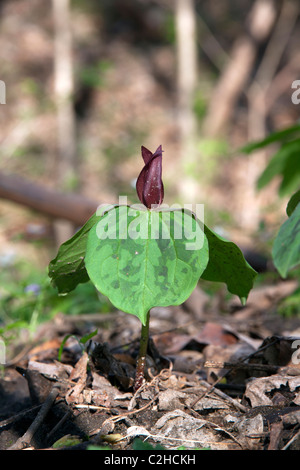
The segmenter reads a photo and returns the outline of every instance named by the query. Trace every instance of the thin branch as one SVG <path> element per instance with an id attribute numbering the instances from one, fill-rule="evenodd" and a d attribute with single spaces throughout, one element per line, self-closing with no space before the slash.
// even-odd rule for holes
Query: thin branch
<path id="1" fill-rule="evenodd" d="M 0 428 L 2 428 L 8 426 L 8 425 L 17 421 L 21 419 L 28 414 L 41 408 L 42 405 L 37 405 L 22 411 L 0 422 Z"/>
<path id="2" fill-rule="evenodd" d="M 58 385 L 56 383 L 51 390 L 46 400 L 43 404 L 39 412 L 34 420 L 24 435 L 19 438 L 8 450 L 21 450 L 29 446 L 35 434 L 43 422 L 58 395 L 60 390 Z"/>

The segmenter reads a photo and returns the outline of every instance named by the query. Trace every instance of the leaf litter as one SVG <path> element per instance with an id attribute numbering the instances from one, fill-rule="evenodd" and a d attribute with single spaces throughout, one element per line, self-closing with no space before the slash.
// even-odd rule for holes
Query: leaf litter
<path id="1" fill-rule="evenodd" d="M 170 450 L 183 446 L 187 449 L 246 450 L 300 449 L 300 362 L 299 354 L 300 334 L 298 322 L 284 318 L 266 308 L 261 309 L 262 289 L 258 293 L 259 302 L 255 305 L 255 293 L 251 295 L 251 305 L 239 309 L 228 301 L 227 312 L 217 315 L 211 313 L 211 305 L 198 287 L 183 306 L 152 309 L 151 340 L 148 348 L 146 381 L 135 394 L 133 389 L 140 325 L 139 321 L 133 316 L 112 313 L 111 320 L 107 314 L 105 320 L 99 315 L 76 318 L 58 315 L 50 324 L 42 325 L 31 345 L 17 361 L 9 360 L 0 383 L 0 449 L 55 449 L 60 448 L 85 449 L 92 444 L 118 450 L 131 450 L 136 438 Z M 276 290 L 272 285 L 272 294 L 277 302 L 288 287 L 279 283 Z M 97 327 L 97 332 L 83 347 L 77 339 L 92 332 Z M 69 337 L 65 342 L 59 362 L 58 351 L 68 332 Z M 268 300 L 268 290 L 266 286 L 265 295 Z"/>

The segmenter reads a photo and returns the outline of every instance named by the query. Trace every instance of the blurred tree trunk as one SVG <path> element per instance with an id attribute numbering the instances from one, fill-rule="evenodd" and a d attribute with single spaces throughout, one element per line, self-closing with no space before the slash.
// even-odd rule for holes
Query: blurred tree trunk
<path id="1" fill-rule="evenodd" d="M 187 138 L 195 132 L 195 116 L 193 110 L 194 95 L 197 82 L 197 57 L 196 24 L 196 16 L 194 0 L 176 0 L 176 23 L 177 45 L 177 78 L 178 100 L 178 118 L 182 137 Z"/>
<path id="2" fill-rule="evenodd" d="M 177 93 L 178 99 L 177 103 L 178 121 L 181 143 L 181 153 L 182 157 L 181 162 L 183 166 L 183 175 L 195 165 L 196 157 L 196 118 L 193 107 L 198 76 L 197 61 L 196 13 L 194 0 L 176 0 L 175 13 L 176 36 L 177 56 Z M 194 199 L 196 190 L 195 181 L 186 176 L 181 183 L 180 190 L 182 197 Z M 194 202 L 191 200 L 185 202 Z"/>
<path id="3" fill-rule="evenodd" d="M 72 222 L 72 225 L 79 226 L 84 224 L 87 220 L 96 210 L 98 205 L 96 202 L 74 193 L 69 192 L 67 193 L 54 190 L 38 184 L 30 180 L 28 180 L 18 175 L 4 173 L 0 171 L 0 198 L 23 205 L 59 221 L 63 221 Z"/>
<path id="4" fill-rule="evenodd" d="M 57 148 L 58 156 L 56 166 L 56 181 L 60 189 L 67 190 L 74 187 L 77 176 L 77 153 L 76 130 L 76 120 L 73 103 L 74 88 L 73 75 L 72 40 L 70 9 L 70 0 L 52 0 L 53 6 L 54 28 L 54 80 L 55 98 L 57 114 Z M 63 240 L 68 238 L 73 229 L 70 225 L 61 225 L 60 223 L 56 225 L 57 240 L 59 245 Z"/>
<path id="5" fill-rule="evenodd" d="M 266 135 L 266 120 L 268 112 L 268 106 L 271 96 L 268 97 L 268 92 L 275 77 L 277 69 L 285 49 L 289 41 L 298 17 L 299 11 L 299 3 L 294 0 L 283 0 L 282 6 L 275 26 L 257 71 L 253 80 L 246 93 L 247 94 L 249 111 L 248 112 L 248 137 L 249 141 L 258 140 L 263 139 Z M 287 82 L 286 87 L 292 85 Z"/>
<path id="6" fill-rule="evenodd" d="M 283 53 L 289 41 L 299 13 L 299 4 L 293 0 L 283 0 L 279 14 L 261 61 L 252 82 L 246 92 L 248 103 L 248 141 L 255 141 L 263 139 L 267 136 L 268 94 L 276 74 Z M 245 157 L 245 179 L 243 205 L 241 205 L 241 221 L 245 227 L 254 228 L 258 225 L 260 216 L 260 204 L 266 203 L 267 195 L 272 198 L 273 193 L 266 190 L 262 192 L 258 193 L 256 189 L 256 181 L 265 168 L 270 151 L 270 149 L 261 149 L 248 157 Z M 286 83 L 286 87 L 290 87 L 290 83 Z"/>
<path id="7" fill-rule="evenodd" d="M 57 178 L 61 186 L 68 186 L 72 180 L 76 175 L 77 151 L 76 138 L 76 119 L 73 104 L 74 85 L 73 80 L 72 38 L 70 15 L 70 0 L 53 0 L 53 7 L 55 31 L 54 46 L 55 44 L 54 65 L 54 80 L 57 117 L 58 153 Z"/>
<path id="8" fill-rule="evenodd" d="M 258 46 L 268 38 L 273 27 L 276 17 L 276 8 L 274 0 L 256 0 L 246 20 L 246 26 L 248 33 L 237 39 L 233 46 L 230 58 L 213 92 L 209 105 L 208 112 L 203 124 L 203 134 L 210 137 L 216 137 L 223 133 L 226 127 L 230 122 L 235 109 L 236 102 L 242 93 L 251 73 L 258 50 Z"/>

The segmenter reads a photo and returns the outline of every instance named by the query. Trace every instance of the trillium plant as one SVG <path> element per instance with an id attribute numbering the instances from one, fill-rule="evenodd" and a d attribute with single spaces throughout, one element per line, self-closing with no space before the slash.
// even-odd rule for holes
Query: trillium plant
<path id="1" fill-rule="evenodd" d="M 141 322 L 141 332 L 140 349 L 136 367 L 135 390 L 139 388 L 143 382 L 149 332 L 149 319 L 151 307 L 178 305 L 184 303 L 195 288 L 200 279 L 225 283 L 230 293 L 238 295 L 244 305 L 252 287 L 256 273 L 246 261 L 240 249 L 233 243 L 222 238 L 207 227 L 203 222 L 204 215 L 203 204 L 181 206 L 176 205 L 170 206 L 163 204 L 164 190 L 162 179 L 162 146 L 158 147 L 154 153 L 142 146 L 141 150 L 144 165 L 137 179 L 136 188 L 140 204 L 128 205 L 126 197 L 119 197 L 119 204 L 111 205 L 100 205 L 96 212 L 74 236 L 60 246 L 57 256 L 49 264 L 49 275 L 59 294 L 66 294 L 75 289 L 78 284 L 90 281 L 95 285 L 96 289 L 106 296 L 117 309 L 138 317 Z"/>

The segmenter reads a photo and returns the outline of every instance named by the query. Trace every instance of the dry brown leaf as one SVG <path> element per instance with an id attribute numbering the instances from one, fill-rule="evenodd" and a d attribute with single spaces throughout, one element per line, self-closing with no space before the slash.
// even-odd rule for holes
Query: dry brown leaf
<path id="1" fill-rule="evenodd" d="M 70 375 L 74 368 L 70 365 L 64 364 L 60 362 L 56 361 L 53 363 L 47 363 L 30 360 L 28 364 L 28 369 L 30 370 L 34 370 L 49 377 L 53 378 L 58 377 L 63 378 L 61 377 L 66 377 L 66 375 Z"/>
<path id="2" fill-rule="evenodd" d="M 101 407 L 110 408 L 111 406 L 111 402 L 108 395 L 106 391 L 100 391 L 88 389 L 83 389 L 82 394 L 83 399 L 82 404 L 92 405 Z"/>
<path id="3" fill-rule="evenodd" d="M 238 336 L 230 329 L 222 325 L 217 323 L 207 322 L 198 334 L 193 335 L 193 339 L 200 344 L 205 345 L 211 344 L 221 346 L 225 346 L 229 345 L 234 344 L 238 341 Z"/>
<path id="4" fill-rule="evenodd" d="M 186 308 L 198 317 L 199 317 L 203 316 L 203 312 L 204 313 L 209 301 L 209 297 L 202 289 L 197 286 L 191 294 L 184 304 Z"/>
<path id="5" fill-rule="evenodd" d="M 274 307 L 281 299 L 285 298 L 294 292 L 298 285 L 298 281 L 296 280 L 282 281 L 275 285 L 259 287 L 251 290 L 248 297 L 246 306 L 241 308 L 239 301 L 235 299 L 231 301 L 231 308 L 236 309 L 241 309 L 240 312 L 235 315 L 236 319 L 245 319 L 256 313 L 262 312 Z"/>
<path id="6" fill-rule="evenodd" d="M 171 411 L 175 409 L 179 409 L 184 410 L 185 406 L 184 402 L 186 398 L 186 394 L 185 393 L 178 390 L 168 389 L 159 393 L 158 400 L 158 409 L 161 411 Z"/>
<path id="7" fill-rule="evenodd" d="M 260 347 L 264 349 L 260 355 L 265 363 L 272 365 L 283 366 L 291 366 L 296 369 L 296 367 L 300 369 L 299 350 L 300 341 L 300 337 L 293 336 L 290 337 L 274 335 L 264 339 L 264 340 Z"/>
<path id="8" fill-rule="evenodd" d="M 249 418 L 243 417 L 235 423 L 235 427 L 238 432 L 238 437 L 239 442 L 243 443 L 244 447 L 250 450 L 253 450 L 258 448 L 261 436 L 264 430 L 264 422 L 262 414 L 257 414 L 254 418 Z"/>
<path id="9" fill-rule="evenodd" d="M 29 351 L 28 355 L 27 355 L 30 360 L 35 361 L 42 361 L 45 359 L 54 358 L 52 357 L 57 357 L 57 352 L 60 346 L 61 342 L 58 337 L 53 339 L 49 340 L 35 347 Z"/>
<path id="10" fill-rule="evenodd" d="M 75 386 L 72 387 L 66 394 L 65 399 L 68 404 L 84 404 L 84 398 L 82 393 L 86 385 L 87 373 L 88 355 L 85 351 L 76 364 L 70 376 L 70 380 L 74 381 L 78 380 Z"/>
<path id="11" fill-rule="evenodd" d="M 247 383 L 246 388 L 245 395 L 250 401 L 252 407 L 263 406 L 270 406 L 274 405 L 270 395 L 272 391 L 273 394 L 282 387 L 288 387 L 290 392 L 294 392 L 294 397 L 291 401 L 296 405 L 300 405 L 300 380 L 298 376 L 294 377 L 287 376 L 283 377 L 282 375 L 277 374 L 268 377 L 264 377 L 253 379 Z"/>
<path id="12" fill-rule="evenodd" d="M 174 354 L 182 350 L 188 346 L 190 349 L 201 350 L 206 346 L 210 344 L 225 346 L 236 343 L 239 339 L 239 336 L 230 328 L 217 323 L 207 322 L 200 331 L 192 335 L 186 334 L 180 334 L 177 332 L 167 332 L 160 335 L 157 335 L 153 338 L 155 345 L 162 354 Z"/>
<path id="13" fill-rule="evenodd" d="M 155 440 L 157 434 L 157 439 L 164 445 L 176 448 L 181 445 L 183 445 L 187 448 L 197 448 L 208 447 L 213 450 L 229 448 L 232 442 L 224 440 L 218 432 L 217 427 L 203 419 L 193 417 L 181 410 L 176 410 L 165 413 L 155 424 L 155 425 L 151 432 L 151 436 Z"/>
<path id="14" fill-rule="evenodd" d="M 208 345 L 203 351 L 205 361 L 213 365 L 213 363 L 220 364 L 226 362 L 231 363 L 235 363 L 239 362 L 256 350 L 248 343 L 240 341 L 232 344 L 225 347 L 216 345 Z M 212 367 L 207 368 L 207 378 L 208 382 L 212 383 L 218 378 L 222 377 L 226 374 L 228 374 L 228 369 L 210 366 Z M 240 383 L 244 383 L 247 376 L 247 369 L 232 370 L 230 377 L 231 382 Z"/>
<path id="15" fill-rule="evenodd" d="M 109 406 L 122 406 L 126 407 L 128 400 L 132 398 L 132 393 L 126 393 L 121 391 L 116 387 L 113 386 L 105 377 L 100 375 L 94 371 L 92 371 L 93 382 L 92 383 L 92 389 L 94 393 L 93 399 L 97 400 L 101 400 L 101 396 L 108 397 L 104 399 L 111 404 Z"/>

